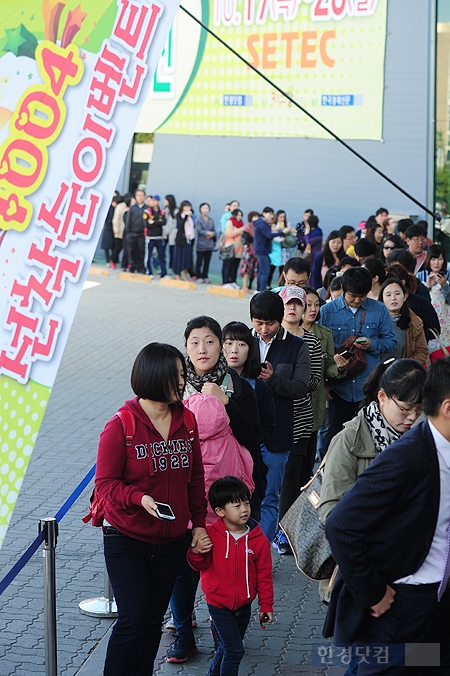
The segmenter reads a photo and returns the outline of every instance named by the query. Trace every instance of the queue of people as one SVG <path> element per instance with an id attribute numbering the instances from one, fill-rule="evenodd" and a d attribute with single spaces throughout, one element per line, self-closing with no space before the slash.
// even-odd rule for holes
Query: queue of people
<path id="1" fill-rule="evenodd" d="M 331 232 L 322 251 L 317 251 L 318 217 L 306 212 L 301 234 L 306 254 L 284 260 L 277 289 L 266 289 L 271 263 L 269 244 L 292 233 L 285 215 L 271 228 L 273 209 L 252 216 L 254 254 L 258 260 L 258 292 L 249 300 L 250 327 L 236 320 L 222 328 L 215 318 L 199 315 L 188 322 L 184 335 L 186 356 L 170 346 L 152 342 L 141 351 L 132 367 L 131 384 L 136 397 L 123 407 L 135 417 L 133 434 L 125 429 L 120 411 L 107 423 L 99 444 L 95 489 L 106 504 L 103 526 L 105 558 L 118 608 L 118 619 L 109 642 L 104 676 L 151 674 L 168 605 L 176 638 L 166 654 L 168 663 L 185 663 L 196 650 L 194 602 L 199 580 L 208 602 L 215 653 L 207 676 L 236 676 L 244 651 L 242 643 L 254 598 L 258 598 L 260 621 L 272 622 L 274 605 L 270 547 L 281 556 L 293 553 L 279 523 L 311 476 L 316 457 L 327 454 L 319 509 L 339 572 L 329 600 L 325 634 L 351 647 L 362 643 L 431 642 L 434 634 L 441 640 L 441 675 L 450 671 L 450 631 L 448 627 L 450 551 L 450 361 L 441 359 L 428 368 L 430 313 L 436 314 L 438 330 L 445 325 L 449 278 L 444 248 L 433 243 L 422 257 L 417 231 L 406 228 L 406 250 L 391 232 L 378 241 L 377 229 L 393 227 L 387 216 L 361 241 L 348 230 Z M 192 205 L 185 201 L 171 217 L 175 233 L 172 264 L 184 275 L 192 268 Z M 222 222 L 224 241 L 241 247 L 242 213 L 236 205 Z M 399 662 L 377 670 L 353 659 L 347 674 L 408 674 Z M 202 206 L 200 227 L 206 242 L 214 238 L 206 204 Z M 127 252 L 134 262 L 143 250 L 132 229 Z M 144 213 L 142 195 L 133 207 L 132 224 Z M 200 269 L 208 264 L 208 256 L 200 257 Z M 419 283 L 430 296 L 417 294 Z M 346 239 L 354 257 L 342 248 Z M 369 248 L 357 247 L 366 238 Z"/>

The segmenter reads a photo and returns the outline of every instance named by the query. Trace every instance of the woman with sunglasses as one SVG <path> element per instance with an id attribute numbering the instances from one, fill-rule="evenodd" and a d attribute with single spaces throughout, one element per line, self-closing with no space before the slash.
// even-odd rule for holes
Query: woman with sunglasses
<path id="1" fill-rule="evenodd" d="M 389 254 L 396 249 L 404 249 L 405 247 L 402 241 L 397 235 L 393 234 L 388 234 L 383 240 L 379 254 L 379 258 L 385 267 L 387 264 L 386 259 Z"/>

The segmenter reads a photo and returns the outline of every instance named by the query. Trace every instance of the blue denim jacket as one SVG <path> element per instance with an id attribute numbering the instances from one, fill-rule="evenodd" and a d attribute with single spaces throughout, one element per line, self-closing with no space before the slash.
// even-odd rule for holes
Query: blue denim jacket
<path id="1" fill-rule="evenodd" d="M 397 342 L 391 318 L 385 306 L 380 302 L 367 298 L 354 315 L 344 301 L 344 293 L 339 298 L 326 304 L 320 308 L 320 323 L 332 331 L 335 349 L 351 334 L 364 336 L 371 340 L 371 346 L 366 352 L 367 365 L 363 372 L 351 380 L 333 382 L 333 388 L 339 396 L 348 401 L 361 401 L 363 397 L 362 387 L 365 380 L 379 362 L 381 353 L 394 350 Z M 365 319 L 360 331 L 362 308 L 366 310 Z"/>

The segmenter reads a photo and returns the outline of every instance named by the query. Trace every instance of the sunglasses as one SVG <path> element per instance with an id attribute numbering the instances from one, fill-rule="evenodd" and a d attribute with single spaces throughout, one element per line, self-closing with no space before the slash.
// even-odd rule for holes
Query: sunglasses
<path id="1" fill-rule="evenodd" d="M 397 247 L 393 246 L 389 246 L 383 245 L 383 249 L 386 250 L 393 250 Z"/>

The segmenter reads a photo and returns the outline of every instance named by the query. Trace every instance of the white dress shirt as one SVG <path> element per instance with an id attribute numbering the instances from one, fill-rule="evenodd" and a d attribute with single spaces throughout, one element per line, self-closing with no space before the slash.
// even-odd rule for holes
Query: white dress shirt
<path id="1" fill-rule="evenodd" d="M 439 464 L 440 476 L 440 503 L 436 528 L 429 552 L 421 567 L 413 574 L 397 580 L 394 582 L 415 585 L 440 582 L 444 575 L 448 542 L 447 532 L 450 526 L 450 443 L 436 428 L 428 419 L 429 426 L 436 446 Z"/>

